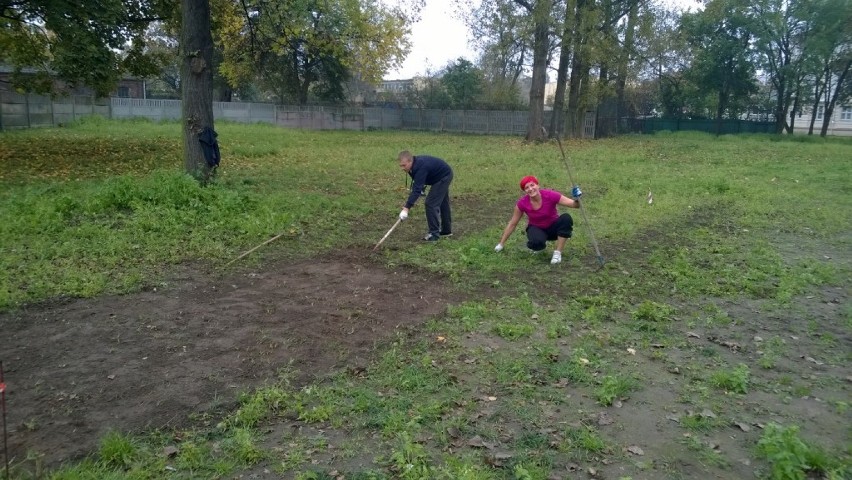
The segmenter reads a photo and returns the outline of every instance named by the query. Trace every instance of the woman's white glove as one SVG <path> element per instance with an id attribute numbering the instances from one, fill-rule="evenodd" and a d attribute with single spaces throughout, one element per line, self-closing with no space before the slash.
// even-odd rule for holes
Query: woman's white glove
<path id="1" fill-rule="evenodd" d="M 499 243 L 495 246 L 494 251 L 499 253 L 500 252 L 502 251 L 504 247 L 502 243 Z"/>
<path id="2" fill-rule="evenodd" d="M 408 218 L 408 211 L 403 209 L 403 210 L 400 211 L 399 215 L 399 219 L 404 221 L 405 220 Z"/>

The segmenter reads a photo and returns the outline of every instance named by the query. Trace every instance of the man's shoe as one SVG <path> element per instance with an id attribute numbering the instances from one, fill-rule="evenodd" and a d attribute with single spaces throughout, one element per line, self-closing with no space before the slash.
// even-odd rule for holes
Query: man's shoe
<path id="1" fill-rule="evenodd" d="M 437 241 L 441 238 L 440 237 L 439 235 L 435 235 L 431 233 L 429 233 L 422 239 L 425 241 Z"/>
<path id="2" fill-rule="evenodd" d="M 453 233 L 451 232 L 445 232 L 447 233 L 441 232 L 440 235 L 442 237 L 448 237 L 453 236 Z"/>
<path id="3" fill-rule="evenodd" d="M 550 264 L 554 265 L 562 262 L 562 255 L 560 251 L 554 251 L 553 254 Z"/>

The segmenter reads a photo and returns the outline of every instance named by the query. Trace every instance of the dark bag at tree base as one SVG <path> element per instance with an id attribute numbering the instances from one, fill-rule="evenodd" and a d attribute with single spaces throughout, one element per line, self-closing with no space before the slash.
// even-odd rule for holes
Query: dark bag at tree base
<path id="1" fill-rule="evenodd" d="M 216 138 L 219 135 L 210 127 L 205 127 L 199 134 L 199 140 L 202 146 L 202 151 L 205 158 L 206 162 L 210 168 L 215 168 L 219 165 L 221 157 L 219 147 Z"/>

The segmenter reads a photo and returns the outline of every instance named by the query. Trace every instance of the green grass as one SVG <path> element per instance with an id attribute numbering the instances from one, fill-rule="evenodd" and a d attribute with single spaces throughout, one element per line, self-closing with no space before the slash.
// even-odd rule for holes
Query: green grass
<path id="1" fill-rule="evenodd" d="M 773 479 L 803 480 L 818 474 L 821 478 L 836 479 L 848 478 L 852 473 L 852 468 L 849 463 L 844 463 L 821 447 L 805 441 L 799 434 L 799 426 L 789 426 L 785 427 L 776 423 L 770 423 L 758 442 L 757 447 L 758 453 L 769 461 L 771 466 L 770 475 Z"/>
<path id="2" fill-rule="evenodd" d="M 755 308 L 734 309 L 729 304 L 748 301 L 765 309 L 791 309 L 803 293 L 849 283 L 849 263 L 827 261 L 828 251 L 849 251 L 852 220 L 851 141 L 844 139 L 779 139 L 767 136 L 718 137 L 689 133 L 566 142 L 566 154 L 583 189 L 587 213 L 607 262 L 599 271 L 583 217 L 572 209 L 577 225 L 563 264 L 555 268 L 525 252 L 521 228 L 499 256 L 492 251 L 520 193 L 516 185 L 521 176 L 535 173 L 546 187 L 568 190 L 568 181 L 558 148 L 554 143 L 526 144 L 516 138 L 401 132 L 309 132 L 259 125 L 217 124 L 224 162 L 215 183 L 203 188 L 181 173 L 179 124 L 90 120 L 64 129 L 0 132 L 0 312 L 59 297 L 88 297 L 164 284 L 177 264 L 192 262 L 214 271 L 229 272 L 229 260 L 281 232 L 279 241 L 240 261 L 243 266 L 332 254 L 340 249 L 369 249 L 394 222 L 407 182 L 394 161 L 401 148 L 448 158 L 456 173 L 452 189 L 457 238 L 436 246 L 391 237 L 379 258 L 387 268 L 412 268 L 444 278 L 469 299 L 453 305 L 418 332 L 392 338 L 378 350 L 363 379 L 339 372 L 299 390 L 289 386 L 287 372 L 266 387 L 242 394 L 237 407 L 209 426 L 199 426 L 173 434 L 149 432 L 134 436 L 111 432 L 89 459 L 52 471 L 49 478 L 229 478 L 258 467 L 288 478 L 335 478 L 332 471 L 350 478 L 499 479 L 545 478 L 580 461 L 602 469 L 614 461 L 638 478 L 650 478 L 655 458 L 627 461 L 618 425 L 596 427 L 589 417 L 623 402 L 623 408 L 666 408 L 665 401 L 642 396 L 655 391 L 673 392 L 671 402 L 691 409 L 675 429 L 678 441 L 699 460 L 700 476 L 727 476 L 738 460 L 696 438 L 728 426 L 727 414 L 753 415 L 755 385 L 783 384 L 783 380 L 757 381 L 800 350 L 786 332 L 766 333 L 759 353 L 748 348 Z M 773 478 L 801 478 L 797 472 L 817 471 L 842 479 L 849 449 L 815 450 L 791 431 L 768 427 L 761 438 L 741 436 Z M 849 334 L 851 311 L 845 304 L 845 325 L 808 327 L 814 348 L 839 349 Z M 742 352 L 721 347 L 725 334 L 744 335 Z M 422 210 L 399 229 L 423 229 Z M 835 414 L 849 417 L 845 400 L 833 400 Z M 787 385 L 773 397 L 780 406 L 794 387 Z M 697 414 L 709 404 L 725 420 Z M 161 455 L 167 445 L 178 449 L 171 459 Z M 836 363 L 848 366 L 849 356 L 837 353 Z M 643 200 L 649 189 L 655 193 L 653 206 Z M 290 424 L 315 433 L 301 436 Z"/>
<path id="3" fill-rule="evenodd" d="M 732 392 L 744 394 L 748 392 L 750 375 L 750 370 L 746 364 L 740 364 L 732 369 L 724 369 L 718 370 L 712 373 L 710 379 L 711 383 L 717 388 Z"/>

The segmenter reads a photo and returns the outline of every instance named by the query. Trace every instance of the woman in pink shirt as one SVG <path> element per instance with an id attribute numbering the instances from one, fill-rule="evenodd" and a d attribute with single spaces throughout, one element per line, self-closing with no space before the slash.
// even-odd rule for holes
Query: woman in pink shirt
<path id="1" fill-rule="evenodd" d="M 541 189 L 537 178 L 533 176 L 525 176 L 520 182 L 520 187 L 527 194 L 518 200 L 514 208 L 513 215 L 506 226 L 499 242 L 495 248 L 496 253 L 502 251 L 505 243 L 514 231 L 523 215 L 527 215 L 528 223 L 526 230 L 528 240 L 527 247 L 534 252 L 545 250 L 547 241 L 557 241 L 550 264 L 559 264 L 562 259 L 562 253 L 566 240 L 572 236 L 573 220 L 569 213 L 558 214 L 557 205 L 561 205 L 571 208 L 579 208 L 579 197 L 583 194 L 577 185 L 572 188 L 573 199 L 569 198 L 554 190 Z"/>

